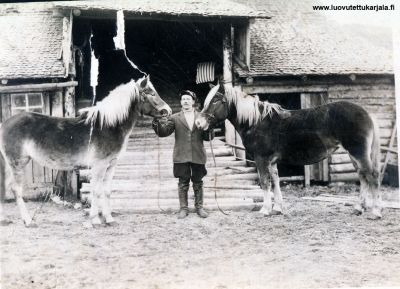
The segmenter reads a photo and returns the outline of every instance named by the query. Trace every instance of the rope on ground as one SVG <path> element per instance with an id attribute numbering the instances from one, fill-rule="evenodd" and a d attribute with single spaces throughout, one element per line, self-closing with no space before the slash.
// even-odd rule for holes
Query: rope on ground
<path id="1" fill-rule="evenodd" d="M 217 197 L 217 177 L 217 171 L 216 168 L 214 172 L 214 196 L 218 209 L 221 213 L 225 215 L 229 215 L 229 214 L 223 211 L 219 205 Z M 212 131 L 210 130 L 209 132 L 210 146 L 213 159 L 214 165 L 215 169 L 217 166 L 215 156 L 213 148 L 212 139 Z"/>

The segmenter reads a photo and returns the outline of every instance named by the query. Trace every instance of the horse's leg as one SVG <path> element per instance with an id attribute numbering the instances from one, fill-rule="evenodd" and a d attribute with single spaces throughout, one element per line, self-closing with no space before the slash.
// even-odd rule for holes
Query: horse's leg
<path id="1" fill-rule="evenodd" d="M 4 216 L 3 206 L 3 204 L 1 201 L 0 203 L 0 226 L 6 226 L 13 222 L 9 220 Z"/>
<path id="2" fill-rule="evenodd" d="M 23 199 L 23 179 L 24 175 L 23 168 L 19 169 L 13 168 L 12 171 L 12 176 L 13 178 L 11 182 L 11 189 L 15 197 L 20 213 L 22 219 L 26 227 L 33 226 L 32 219 L 26 207 L 25 203 Z"/>
<path id="3" fill-rule="evenodd" d="M 264 196 L 263 205 L 260 211 L 258 211 L 262 214 L 267 215 L 265 216 L 271 215 L 272 211 L 272 202 L 271 197 L 272 199 L 271 188 L 271 177 L 268 169 L 270 165 L 269 161 L 267 161 L 267 159 L 260 156 L 256 156 L 255 159 L 261 187 L 262 188 L 264 192 Z"/>
<path id="4" fill-rule="evenodd" d="M 116 160 L 112 160 L 110 166 L 107 168 L 104 179 L 104 188 L 101 199 L 101 204 L 103 216 L 105 219 L 106 223 L 110 225 L 114 223 L 115 223 L 115 221 L 112 216 L 111 211 L 110 201 L 111 191 L 111 182 L 114 174 L 116 163 L 117 165 L 117 160 L 115 159 Z"/>
<path id="5" fill-rule="evenodd" d="M 358 202 L 357 201 L 354 205 L 354 209 L 353 214 L 356 215 L 361 215 L 366 209 L 366 202 L 368 187 L 367 181 L 364 175 L 364 174 L 361 173 L 358 162 L 353 156 L 349 154 L 351 160 L 359 176 L 360 182 L 360 190 Z"/>
<path id="6" fill-rule="evenodd" d="M 278 215 L 278 214 L 282 214 L 283 206 L 283 200 L 281 191 L 280 186 L 279 176 L 276 162 L 275 164 L 271 164 L 268 168 L 272 181 L 272 187 L 274 194 L 274 203 L 272 213 Z"/>
<path id="7" fill-rule="evenodd" d="M 92 168 L 91 172 L 92 176 L 91 181 L 91 189 L 92 187 L 91 196 L 92 194 L 91 202 L 91 206 L 89 215 L 92 225 L 96 226 L 101 224 L 101 220 L 99 217 L 99 204 L 98 202 L 99 198 L 102 194 L 104 189 L 103 186 L 103 181 L 106 169 L 102 166 L 97 166 Z"/>
<path id="8" fill-rule="evenodd" d="M 359 156 L 358 154 L 352 153 L 349 149 L 349 152 L 355 160 L 358 168 L 359 168 L 360 184 L 360 207 L 355 207 L 356 211 L 358 208 L 361 213 L 363 208 L 372 207 L 371 215 L 367 217 L 370 219 L 378 219 L 382 218 L 381 211 L 381 195 L 379 189 L 379 172 L 375 171 L 370 156 L 370 150 L 366 149 L 363 154 Z M 367 192 L 371 192 L 372 198 L 372 205 L 368 201 L 368 197 Z"/>

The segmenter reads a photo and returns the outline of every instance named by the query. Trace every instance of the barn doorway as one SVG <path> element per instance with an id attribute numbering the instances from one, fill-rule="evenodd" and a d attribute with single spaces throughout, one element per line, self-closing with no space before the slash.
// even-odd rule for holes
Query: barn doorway
<path id="1" fill-rule="evenodd" d="M 168 21 L 140 21 L 128 20 L 126 23 L 126 48 L 128 57 L 142 70 L 150 74 L 151 79 L 162 98 L 166 100 L 175 110 L 179 107 L 179 99 L 178 95 L 181 90 L 191 90 L 195 92 L 202 105 L 210 88 L 208 83 L 196 84 L 196 78 L 197 64 L 204 62 L 211 62 L 215 63 L 215 75 L 222 75 L 222 65 L 223 61 L 222 54 L 223 25 L 216 23 L 212 23 Z"/>
<path id="2" fill-rule="evenodd" d="M 181 90 L 189 89 L 196 93 L 201 107 L 210 88 L 207 83 L 196 84 L 197 63 L 210 62 L 215 64 L 215 77 L 222 75 L 223 65 L 223 56 L 222 41 L 224 32 L 228 27 L 222 22 L 159 21 L 125 19 L 125 41 L 127 55 L 140 69 L 150 75 L 152 81 L 160 95 L 164 99 L 176 110 L 180 107 L 178 95 Z M 100 43 L 99 45 L 105 49 L 114 49 L 109 45 L 113 45 L 112 39 L 116 34 L 116 24 L 115 19 L 99 19 L 77 18 L 74 22 L 73 30 L 76 66 L 76 72 L 79 85 L 76 90 L 77 105 L 87 105 L 93 97 L 93 93 L 90 83 L 91 52 L 89 40 L 94 27 Z"/>

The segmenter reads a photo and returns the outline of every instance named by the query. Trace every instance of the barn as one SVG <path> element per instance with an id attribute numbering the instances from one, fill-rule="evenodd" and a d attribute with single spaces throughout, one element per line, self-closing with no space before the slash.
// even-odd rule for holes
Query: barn
<path id="1" fill-rule="evenodd" d="M 43 95 L 43 103 L 47 102 L 47 108 L 39 112 L 59 116 L 75 116 L 77 109 L 90 105 L 96 96 L 96 100 L 102 99 L 107 88 L 100 83 L 94 92 L 91 86 L 92 57 L 90 38 L 95 39 L 94 49 L 114 49 L 114 44 L 112 40 L 116 33 L 117 10 L 124 10 L 126 54 L 143 71 L 148 72 L 160 95 L 173 107 L 177 107 L 179 102 L 176 95 L 183 89 L 191 89 L 204 98 L 209 89 L 208 83 L 196 83 L 197 70 L 204 64 L 209 65 L 215 77 L 223 75 L 225 79 L 232 79 L 232 49 L 235 28 L 242 31 L 254 17 L 268 18 L 265 12 L 252 9 L 245 5 L 227 0 L 216 3 L 209 1 L 182 1 L 166 0 L 162 1 L 102 1 L 95 2 L 87 1 L 43 3 L 8 4 L 1 7 L 3 27 L 9 22 L 16 23 L 12 29 L 3 29 L 4 37 L 2 56 L 7 62 L 0 74 L 2 107 L 2 121 L 19 111 L 13 107 L 14 91 L 22 92 L 27 98 L 30 93 L 36 92 Z M 40 183 L 52 185 L 58 172 L 51 172 L 51 178 L 47 178 L 47 171 L 33 163 L 27 173 L 27 184 L 33 187 L 32 192 L 40 191 Z M 75 195 L 78 189 L 75 180 L 77 173 L 70 171 L 65 181 Z M 20 110 L 33 110 L 23 101 L 24 106 Z M 107 82 L 112 83 L 112 75 L 108 76 Z M 34 40 L 27 45 L 25 39 Z"/>
<path id="2" fill-rule="evenodd" d="M 396 118 L 392 33 L 390 29 L 370 27 L 352 24 L 341 25 L 311 10 L 316 1 L 254 1 L 240 1 L 254 8 L 264 9 L 272 14 L 271 19 L 257 19 L 249 25 L 248 40 L 248 55 L 241 55 L 234 64 L 234 73 L 235 85 L 241 87 L 243 91 L 249 94 L 257 94 L 261 99 L 280 103 L 284 107 L 290 109 L 307 108 L 326 103 L 345 100 L 359 104 L 373 114 L 378 121 L 380 129 L 383 167 L 387 167 L 385 181 L 398 185 L 397 154 L 392 148 L 396 146 Z M 308 184 L 313 181 L 332 182 L 354 181 L 359 178 L 345 150 L 340 148 L 334 155 L 318 164 L 302 167 L 281 167 L 280 171 L 290 175 L 297 175 Z"/>
<path id="3" fill-rule="evenodd" d="M 383 163 L 396 164 L 394 149 L 396 139 L 394 83 L 390 34 L 366 30 L 361 27 L 339 27 L 310 10 L 312 6 L 310 1 L 279 3 L 272 1 L 223 0 L 217 3 L 207 0 L 122 1 L 86 1 L 13 4 L 1 5 L 1 28 L 13 22 L 13 26 L 1 30 L 2 42 L 0 76 L 1 122 L 21 110 L 35 111 L 56 116 L 73 117 L 78 109 L 90 105 L 94 96 L 91 81 L 92 56 L 89 41 L 93 33 L 99 49 L 112 49 L 113 43 L 109 41 L 116 35 L 117 10 L 124 10 L 126 52 L 129 58 L 142 70 L 149 73 L 160 95 L 174 108 L 178 108 L 178 92 L 183 89 L 193 89 L 202 101 L 209 88 L 207 82 L 198 81 L 198 71 L 205 67 L 212 67 L 211 72 L 238 87 L 248 94 L 279 103 L 285 108 L 298 109 L 344 99 L 361 104 L 377 116 L 381 130 L 381 141 L 384 148 Z M 340 149 L 330 158 L 316 165 L 301 167 L 280 167 L 281 174 L 288 180 L 299 180 L 309 184 L 313 182 L 330 182 L 355 180 L 356 174 L 345 151 Z M 47 170 L 33 163 L 27 169 L 27 182 L 33 194 L 42 188 L 56 185 L 73 194 L 78 194 L 78 172 L 61 173 Z M 233 176 L 241 182 L 255 182 L 256 176 L 253 168 L 246 168 L 246 162 L 235 157 L 244 157 L 239 137 L 227 122 L 221 129 L 222 139 L 236 149 L 233 156 L 220 146 L 222 167 L 231 169 L 239 163 L 241 172 L 251 173 Z M 137 137 L 145 141 L 148 148 L 157 148 L 160 144 L 147 143 L 149 132 L 141 128 Z M 120 171 L 119 183 L 123 182 L 123 177 L 144 169 L 130 167 L 130 171 Z M 96 86 L 96 100 L 104 98 L 103 87 Z M 132 182 L 121 187 L 132 189 Z M 0 177 L 0 186 L 4 181 L 4 177 Z M 131 151 L 140 149 L 132 146 Z M 228 169 L 225 174 L 233 173 Z"/>

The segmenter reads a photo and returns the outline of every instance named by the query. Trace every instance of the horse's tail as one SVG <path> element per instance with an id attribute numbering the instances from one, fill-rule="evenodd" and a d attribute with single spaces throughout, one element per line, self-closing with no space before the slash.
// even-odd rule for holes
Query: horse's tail
<path id="1" fill-rule="evenodd" d="M 373 125 L 373 136 L 371 148 L 371 159 L 372 161 L 373 175 L 378 177 L 380 183 L 381 178 L 380 174 L 381 168 L 380 169 L 381 164 L 380 161 L 381 157 L 380 150 L 380 137 L 379 128 L 377 120 L 373 117 L 371 116 L 372 121 Z"/>

